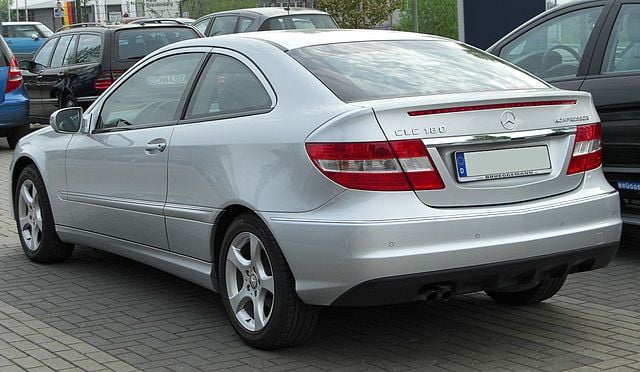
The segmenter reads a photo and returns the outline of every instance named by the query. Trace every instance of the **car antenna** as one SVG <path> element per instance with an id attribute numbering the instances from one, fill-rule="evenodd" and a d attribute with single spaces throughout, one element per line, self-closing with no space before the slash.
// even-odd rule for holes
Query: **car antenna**
<path id="1" fill-rule="evenodd" d="M 286 4 L 286 7 L 283 9 L 287 11 L 288 15 L 290 14 L 290 3 L 288 0 Z"/>

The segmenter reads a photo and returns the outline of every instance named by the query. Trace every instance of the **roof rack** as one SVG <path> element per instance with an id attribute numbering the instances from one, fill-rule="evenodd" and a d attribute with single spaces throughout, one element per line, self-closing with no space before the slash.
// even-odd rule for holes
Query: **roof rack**
<path id="1" fill-rule="evenodd" d="M 57 32 L 68 29 L 84 27 L 101 27 L 106 28 L 105 24 L 99 23 L 77 23 L 75 24 L 67 25 L 57 29 L 55 32 Z"/>

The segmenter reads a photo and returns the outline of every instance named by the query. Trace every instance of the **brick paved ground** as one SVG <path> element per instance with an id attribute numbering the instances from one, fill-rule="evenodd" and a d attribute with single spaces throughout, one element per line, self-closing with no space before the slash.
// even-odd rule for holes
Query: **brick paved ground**
<path id="1" fill-rule="evenodd" d="M 513 308 L 496 305 L 482 294 L 459 296 L 447 302 L 430 305 L 412 304 L 360 309 L 327 309 L 322 312 L 317 329 L 309 342 L 294 349 L 267 352 L 250 349 L 238 340 L 227 320 L 217 295 L 180 279 L 129 260 L 87 248 L 78 248 L 66 263 L 54 265 L 37 265 L 27 260 L 20 250 L 8 201 L 7 169 L 11 153 L 4 140 L 0 140 L 0 370 L 123 370 L 134 369 L 159 371 L 170 370 L 367 370 L 537 370 L 548 371 L 571 370 L 592 371 L 608 369 L 618 371 L 640 370 L 640 243 L 628 239 L 612 264 L 603 270 L 573 275 L 558 295 L 546 303 L 524 308 Z"/>

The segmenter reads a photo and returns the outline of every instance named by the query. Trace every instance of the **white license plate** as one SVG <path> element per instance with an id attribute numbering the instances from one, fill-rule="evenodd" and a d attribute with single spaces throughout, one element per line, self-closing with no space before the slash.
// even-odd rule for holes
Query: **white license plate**
<path id="1" fill-rule="evenodd" d="M 463 182 L 519 177 L 550 173 L 551 171 L 551 165 L 547 146 L 535 146 L 533 147 L 514 148 L 506 149 L 485 151 L 467 152 L 456 152 L 455 157 L 457 168 L 458 181 Z"/>

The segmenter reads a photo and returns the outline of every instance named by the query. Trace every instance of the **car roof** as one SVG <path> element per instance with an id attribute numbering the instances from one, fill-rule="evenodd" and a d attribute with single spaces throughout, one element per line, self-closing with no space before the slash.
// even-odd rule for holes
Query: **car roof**
<path id="1" fill-rule="evenodd" d="M 129 24 L 110 25 L 79 27 L 75 27 L 67 28 L 63 30 L 56 31 L 56 35 L 69 33 L 90 31 L 99 32 L 113 32 L 121 30 L 129 29 L 146 28 L 188 28 L 192 30 L 194 29 L 188 25 L 180 24 L 143 24 L 127 23 Z"/>
<path id="2" fill-rule="evenodd" d="M 285 8 L 273 7 L 264 7 L 260 8 L 247 8 L 227 11 L 223 11 L 210 14 L 204 17 L 215 15 L 234 14 L 242 14 L 261 15 L 265 17 L 270 17 L 291 15 L 298 14 L 327 14 L 327 13 L 316 9 L 304 8 L 289 8 L 289 11 Z"/>
<path id="3" fill-rule="evenodd" d="M 20 22 L 4 22 L 3 20 L 2 24 L 5 25 L 40 25 L 43 23 L 39 22 L 28 21 Z"/>
<path id="4" fill-rule="evenodd" d="M 315 30 L 291 30 L 269 31 L 229 34 L 200 39 L 188 40 L 171 45 L 188 46 L 216 46 L 220 45 L 233 46 L 234 40 L 243 39 L 250 39 L 263 41 L 275 45 L 284 50 L 290 50 L 308 46 L 349 42 L 370 41 L 411 40 L 451 40 L 442 37 L 424 34 L 398 31 L 376 30 L 320 29 Z"/>

